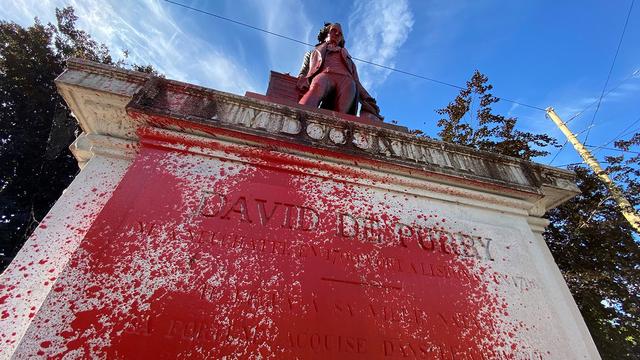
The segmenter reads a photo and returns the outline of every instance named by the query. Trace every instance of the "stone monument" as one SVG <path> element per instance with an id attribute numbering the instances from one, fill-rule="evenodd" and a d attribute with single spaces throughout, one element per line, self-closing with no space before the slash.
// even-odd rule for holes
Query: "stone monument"
<path id="1" fill-rule="evenodd" d="M 577 194 L 572 172 L 410 135 L 404 128 L 322 109 L 309 109 L 290 97 L 297 79 L 273 72 L 268 94 L 235 95 L 86 61 L 72 60 L 56 83 L 84 130 L 71 147 L 82 170 L 0 278 L 0 358 L 91 358 L 458 359 L 599 359 L 598 353 L 567 287 L 543 239 L 544 212 Z"/>

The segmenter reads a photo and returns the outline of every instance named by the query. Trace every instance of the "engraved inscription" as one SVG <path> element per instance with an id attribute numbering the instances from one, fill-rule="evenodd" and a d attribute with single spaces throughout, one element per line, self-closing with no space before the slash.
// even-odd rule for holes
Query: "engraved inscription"
<path id="1" fill-rule="evenodd" d="M 343 129 L 331 127 L 331 125 L 318 122 L 309 122 L 304 130 L 302 123 L 296 118 L 254 108 L 230 102 L 222 102 L 220 117 L 216 116 L 221 122 L 272 133 L 280 133 L 301 136 L 303 132 L 312 139 L 321 141 L 328 137 L 333 145 L 348 145 L 349 141 L 354 148 L 368 153 L 401 159 L 417 163 L 427 164 L 448 169 L 454 169 L 467 173 L 472 173 L 482 176 L 497 176 L 501 180 L 524 185 L 530 185 L 528 180 L 520 166 L 495 162 L 491 165 L 499 170 L 494 174 L 487 174 L 485 165 L 469 165 L 484 161 L 480 158 L 472 158 L 471 155 L 445 150 L 442 144 L 431 143 L 409 138 L 399 137 L 387 132 L 357 127 L 349 138 Z"/>
<path id="2" fill-rule="evenodd" d="M 467 283 L 484 278 L 498 284 L 507 284 L 522 292 L 542 289 L 536 280 L 525 276 L 493 272 L 489 274 L 480 274 L 463 267 L 454 267 L 445 263 L 433 261 L 416 261 L 397 256 L 386 256 L 380 253 L 355 252 L 348 247 L 344 247 L 325 244 L 316 244 L 298 240 L 271 239 L 267 237 L 257 237 L 226 232 L 207 230 L 199 227 L 179 226 L 164 227 L 160 224 L 139 221 L 132 225 L 132 230 L 146 238 L 167 234 L 172 241 L 183 243 L 187 242 L 260 255 L 282 256 L 294 259 L 318 259 L 332 265 L 354 269 L 367 269 L 376 272 L 394 273 Z M 413 234 L 414 247 L 426 254 L 433 252 L 444 254 L 468 254 L 472 256 L 491 255 L 490 249 L 491 239 L 469 237 L 463 234 L 452 234 L 442 230 L 430 229 L 431 237 L 418 238 Z M 264 207 L 264 211 L 257 209 L 256 221 L 264 225 L 271 224 L 276 213 L 276 208 L 258 201 L 256 208 Z M 381 241 L 382 234 L 377 232 L 376 225 L 369 224 L 363 228 L 368 232 L 367 239 L 374 242 Z M 353 228 L 344 228 L 341 234 L 348 239 L 356 237 Z M 281 219 L 273 223 L 280 227 L 295 229 Z M 413 235 L 401 224 L 398 230 L 405 236 Z M 469 247 L 474 239 L 473 248 L 465 249 L 464 241 Z M 237 219 L 242 219 L 242 211 L 238 209 Z M 302 230 L 309 229 L 308 225 L 297 226 Z M 392 287 L 402 287 L 396 284 L 387 284 Z M 317 224 L 317 222 L 305 222 L 301 224 Z M 412 244 L 409 239 L 403 239 L 408 244 Z M 402 240 L 396 240 L 395 244 L 401 244 Z M 352 221 L 345 217 L 345 222 Z M 290 209 L 296 208 L 292 204 Z"/>
<path id="3" fill-rule="evenodd" d="M 144 337 L 150 336 L 153 330 L 151 324 L 151 320 L 149 316 L 145 316 L 142 318 L 134 319 L 125 325 L 124 333 L 131 334 L 141 336 L 146 336 Z"/>
<path id="4" fill-rule="evenodd" d="M 459 232 L 451 232 L 440 228 L 398 223 L 388 226 L 382 221 L 378 220 L 374 217 L 366 218 L 342 213 L 338 215 L 338 234 L 345 238 L 352 238 L 364 242 L 372 242 L 381 244 L 388 243 L 395 243 L 405 248 L 412 247 L 431 252 L 439 252 L 464 257 L 470 257 L 485 260 L 494 261 L 492 250 L 492 239 L 469 235 Z"/>
<path id="5" fill-rule="evenodd" d="M 458 232 L 450 232 L 439 227 L 414 224 L 407 224 L 399 222 L 391 224 L 381 220 L 375 214 L 366 217 L 345 213 L 338 213 L 336 221 L 337 226 L 336 233 L 342 238 L 354 239 L 363 242 L 369 242 L 381 244 L 392 244 L 406 248 L 416 248 L 430 252 L 439 252 L 443 254 L 473 258 L 488 261 L 494 261 L 493 246 L 492 239 Z M 218 218 L 222 220 L 233 220 L 243 223 L 252 223 L 256 222 L 265 227 L 276 227 L 306 231 L 315 231 L 322 220 L 318 211 L 309 207 L 289 203 L 242 196 L 231 197 L 211 191 L 202 191 L 199 196 L 198 205 L 195 214 L 207 218 Z"/>
<path id="6" fill-rule="evenodd" d="M 299 350 L 310 350 L 317 353 L 328 352 L 333 353 L 344 354 L 341 356 L 348 356 L 348 354 L 367 354 L 367 340 L 361 337 L 331 334 L 309 333 L 296 333 L 288 332 L 288 344 L 292 349 Z"/>
<path id="7" fill-rule="evenodd" d="M 219 218 L 223 220 L 235 220 L 248 223 L 258 222 L 262 226 L 271 226 L 304 231 L 312 231 L 317 228 L 320 217 L 317 211 L 308 207 L 282 202 L 274 202 L 262 199 L 242 196 L 235 198 L 229 198 L 225 195 L 214 192 L 202 191 L 200 196 L 196 214 L 208 218 Z"/>
<path id="8" fill-rule="evenodd" d="M 238 104 L 229 103 L 225 103 L 223 113 L 224 114 L 221 118 L 221 122 L 238 125 L 259 130 L 264 130 L 268 132 L 275 133 L 279 132 L 294 135 L 301 133 L 302 127 L 299 121 L 295 119 L 278 114 L 259 110 Z"/>
<path id="9" fill-rule="evenodd" d="M 235 343 L 239 342 L 247 344 L 255 341 L 256 333 L 256 329 L 240 321 L 234 321 L 230 319 L 227 324 L 217 324 L 212 322 L 200 321 L 192 321 L 170 320 L 169 325 L 165 334 L 164 338 L 168 340 L 176 339 L 192 341 L 205 342 L 209 341 L 214 342 L 220 345 Z"/>

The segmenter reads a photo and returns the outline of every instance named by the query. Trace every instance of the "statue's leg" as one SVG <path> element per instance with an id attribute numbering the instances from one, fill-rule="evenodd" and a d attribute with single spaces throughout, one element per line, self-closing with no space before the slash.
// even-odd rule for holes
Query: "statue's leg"
<path id="1" fill-rule="evenodd" d="M 343 113 L 348 113 L 354 104 L 356 100 L 356 96 L 357 92 L 355 82 L 351 76 L 345 75 L 332 74 L 332 76 L 336 77 L 336 90 L 337 96 L 336 103 L 336 107 L 335 111 Z"/>
<path id="2" fill-rule="evenodd" d="M 331 84 L 331 80 L 327 73 L 320 73 L 313 78 L 311 82 L 309 90 L 305 93 L 301 99 L 300 98 L 299 104 L 312 106 L 317 107 L 324 98 L 326 97 L 330 90 Z"/>

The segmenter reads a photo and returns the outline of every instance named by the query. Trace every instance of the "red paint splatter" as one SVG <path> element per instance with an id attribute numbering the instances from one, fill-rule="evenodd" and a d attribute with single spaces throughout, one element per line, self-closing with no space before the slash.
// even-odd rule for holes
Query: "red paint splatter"
<path id="1" fill-rule="evenodd" d="M 304 170 L 313 167 L 332 172 L 336 167 L 276 154 L 267 150 L 249 150 L 239 155 L 251 157 L 264 165 L 217 172 L 221 177 L 192 174 L 208 166 L 205 159 L 185 154 L 171 154 L 161 147 L 157 134 L 143 134 L 141 152 L 98 217 L 65 270 L 44 307 L 50 311 L 73 314 L 73 318 L 47 323 L 36 317 L 34 323 L 63 338 L 63 347 L 50 350 L 58 358 L 78 349 L 105 357 L 185 357 L 218 358 L 244 355 L 307 358 L 322 355 L 347 358 L 357 355 L 366 358 L 400 357 L 408 348 L 423 349 L 426 357 L 497 355 L 498 350 L 514 346 L 497 311 L 507 306 L 501 298 L 489 291 L 479 272 L 492 272 L 475 259 L 460 256 L 461 250 L 448 243 L 443 224 L 420 230 L 416 224 L 402 236 L 395 234 L 405 200 L 391 195 L 395 206 L 372 202 L 374 190 L 331 179 L 308 176 Z M 90 340 L 109 338 L 104 348 L 90 347 Z M 268 168 L 270 160 L 290 167 L 286 171 Z M 175 155 L 189 162 L 203 162 L 194 168 L 175 160 Z M 176 168 L 188 175 L 176 177 Z M 50 340 L 41 343 L 42 348 L 51 346 Z"/>

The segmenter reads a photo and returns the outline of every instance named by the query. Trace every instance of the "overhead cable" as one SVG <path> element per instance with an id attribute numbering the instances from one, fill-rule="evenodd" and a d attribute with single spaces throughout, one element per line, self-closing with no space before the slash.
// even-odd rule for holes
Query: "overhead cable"
<path id="1" fill-rule="evenodd" d="M 605 149 L 605 147 L 622 137 L 627 135 L 628 133 L 627 131 L 633 127 L 635 125 L 640 122 L 640 117 L 637 119 L 629 125 L 617 135 L 609 141 L 606 143 L 602 145 L 595 148 L 593 152 L 594 154 L 601 149 Z"/>
<path id="2" fill-rule="evenodd" d="M 547 164 L 550 165 L 553 163 L 553 162 L 557 157 L 564 149 L 566 145 L 567 145 L 569 140 L 567 139 L 556 153 L 549 163 Z M 577 137 L 582 133 L 586 131 L 586 129 L 574 135 Z M 566 126 L 566 123 L 565 124 Z"/>
<path id="3" fill-rule="evenodd" d="M 310 46 L 314 46 L 303 41 L 273 32 L 239 21 L 235 20 L 203 10 L 180 3 L 170 0 L 165 0 L 165 2 L 169 3 L 194 11 L 204 14 L 239 25 L 255 30 L 288 40 L 305 45 Z"/>
<path id="4" fill-rule="evenodd" d="M 171 0 L 164 0 L 165 2 L 191 10 L 200 13 L 210 16 L 258 31 L 307 46 L 314 47 L 312 44 L 287 36 L 283 35 L 264 29 L 236 20 L 232 19 L 207 11 L 193 7 Z M 353 57 L 353 60 L 368 64 L 389 70 L 418 78 L 439 84 L 462 90 L 464 90 L 464 87 L 429 77 L 413 73 L 392 67 L 376 63 L 363 59 Z M 540 107 L 501 97 L 496 96 L 497 99 L 541 111 L 545 111 L 545 109 Z"/>
<path id="5" fill-rule="evenodd" d="M 584 146 L 597 149 L 601 149 L 615 151 L 629 153 L 636 154 L 640 154 L 640 152 L 636 151 L 627 150 L 616 148 L 611 148 L 602 146 L 598 146 L 585 144 Z"/>
<path id="6" fill-rule="evenodd" d="M 618 83 L 616 86 L 609 90 L 605 93 L 603 98 L 605 98 L 611 93 L 616 90 L 627 81 L 632 78 L 636 77 L 640 77 L 640 69 L 637 69 L 631 74 L 627 77 Z M 565 120 L 565 125 L 570 123 L 573 120 L 581 115 L 587 110 L 598 103 L 599 100 L 595 100 L 580 111 L 572 116 L 566 121 Z"/>
<path id="7" fill-rule="evenodd" d="M 548 165 L 551 165 L 553 162 L 557 157 L 564 149 L 568 142 L 568 138 L 562 145 L 560 148 L 549 162 Z"/>
<path id="8" fill-rule="evenodd" d="M 569 163 L 561 165 L 556 166 L 558 167 L 566 167 L 574 165 L 580 165 L 584 163 L 581 162 L 578 162 L 574 163 Z"/>
<path id="9" fill-rule="evenodd" d="M 628 23 L 632 10 L 635 0 L 632 0 L 630 5 L 623 29 L 618 44 L 615 54 L 608 73 L 607 78 L 604 85 L 593 116 L 591 122 L 589 126 L 592 126 L 594 122 L 599 109 L 607 86 L 609 81 L 616 62 L 617 57 L 622 44 Z M 590 127 L 586 134 L 583 142 L 587 142 L 590 132 Z"/>

